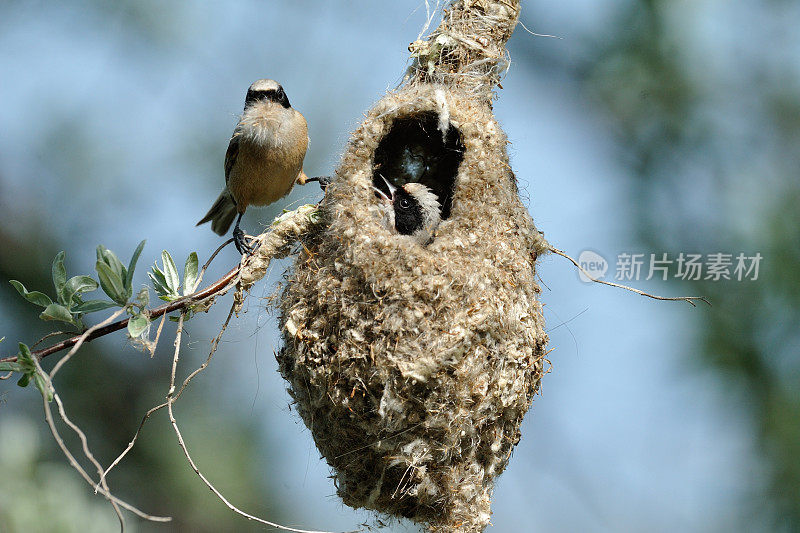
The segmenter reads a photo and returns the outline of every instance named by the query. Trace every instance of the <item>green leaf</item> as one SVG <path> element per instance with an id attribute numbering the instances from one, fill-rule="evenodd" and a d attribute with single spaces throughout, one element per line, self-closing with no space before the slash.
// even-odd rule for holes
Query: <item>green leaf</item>
<path id="1" fill-rule="evenodd" d="M 21 361 L 33 363 L 32 355 L 28 346 L 20 342 L 18 345 L 20 352 L 18 358 L 19 361 Z"/>
<path id="2" fill-rule="evenodd" d="M 24 370 L 24 367 L 20 364 L 16 362 L 0 362 L 0 372 L 20 372 Z"/>
<path id="3" fill-rule="evenodd" d="M 72 312 L 83 313 L 89 313 L 107 309 L 110 308 L 120 306 L 117 303 L 105 300 L 88 300 L 77 305 L 72 308 Z"/>
<path id="4" fill-rule="evenodd" d="M 37 291 L 27 291 L 23 284 L 16 280 L 10 280 L 10 282 L 14 287 L 26 300 L 39 306 L 46 307 L 52 304 L 52 300 L 46 295 Z"/>
<path id="5" fill-rule="evenodd" d="M 23 343 L 18 343 L 19 349 L 20 350 L 17 356 L 17 363 L 21 367 L 21 371 L 27 373 L 32 373 L 36 371 L 36 366 L 29 348 Z"/>
<path id="6" fill-rule="evenodd" d="M 61 294 L 62 294 L 62 302 L 66 307 L 71 307 L 73 302 L 73 297 L 84 292 L 90 292 L 96 290 L 98 287 L 98 283 L 92 278 L 88 276 L 83 275 L 70 278 L 66 283 Z"/>
<path id="7" fill-rule="evenodd" d="M 160 296 L 164 296 L 169 295 L 169 290 L 166 285 L 166 281 L 163 273 L 157 266 L 153 266 L 152 272 L 148 272 L 148 275 L 152 281 L 157 294 Z"/>
<path id="8" fill-rule="evenodd" d="M 153 279 L 153 282 L 154 288 L 156 292 L 159 297 L 169 296 L 169 290 L 158 282 L 157 280 Z"/>
<path id="9" fill-rule="evenodd" d="M 53 303 L 46 307 L 46 308 L 40 315 L 41 320 L 56 320 L 70 323 L 74 323 L 73 317 L 70 311 L 62 305 Z"/>
<path id="10" fill-rule="evenodd" d="M 148 273 L 154 282 L 158 282 L 162 287 L 167 288 L 166 278 L 163 271 L 158 267 L 156 262 L 152 268 L 152 272 Z"/>
<path id="11" fill-rule="evenodd" d="M 17 385 L 21 387 L 25 387 L 29 384 L 31 376 L 31 374 L 23 374 L 20 378 L 17 383 Z"/>
<path id="12" fill-rule="evenodd" d="M 150 323 L 150 322 L 146 316 L 142 314 L 138 314 L 131 317 L 128 322 L 128 326 L 127 326 L 129 335 L 134 338 L 140 337 L 147 329 Z"/>
<path id="13" fill-rule="evenodd" d="M 42 395 L 49 402 L 53 400 L 53 392 L 51 388 L 47 386 L 46 381 L 42 375 L 37 372 L 33 376 L 35 385 Z"/>
<path id="14" fill-rule="evenodd" d="M 127 301 L 123 285 L 122 279 L 109 265 L 102 261 L 96 262 L 96 268 L 102 289 L 111 299 L 121 305 L 125 305 Z"/>
<path id="15" fill-rule="evenodd" d="M 150 297 L 149 293 L 149 289 L 147 286 L 143 286 L 137 294 L 135 301 L 141 308 L 145 308 L 149 303 Z"/>
<path id="16" fill-rule="evenodd" d="M 99 245 L 97 250 L 98 260 L 103 262 L 110 267 L 113 272 L 117 274 L 120 280 L 124 280 L 127 277 L 125 268 L 115 253 L 101 245 Z"/>
<path id="17" fill-rule="evenodd" d="M 52 265 L 52 277 L 57 297 L 62 293 L 66 280 L 66 270 L 64 265 L 65 257 L 65 252 L 61 251 L 56 256 Z"/>
<path id="18" fill-rule="evenodd" d="M 183 293 L 186 297 L 194 292 L 198 283 L 198 257 L 196 252 L 192 252 L 188 257 L 185 264 L 184 275 L 184 288 Z"/>
<path id="19" fill-rule="evenodd" d="M 137 246 L 132 256 L 126 273 L 125 284 L 125 288 L 129 299 L 132 294 L 132 283 L 134 271 L 140 255 L 145 245 L 146 240 L 142 240 Z"/>
<path id="20" fill-rule="evenodd" d="M 164 271 L 164 275 L 166 279 L 166 285 L 172 294 L 177 294 L 180 286 L 180 279 L 174 262 L 170 254 L 165 249 L 162 253 L 162 260 Z"/>

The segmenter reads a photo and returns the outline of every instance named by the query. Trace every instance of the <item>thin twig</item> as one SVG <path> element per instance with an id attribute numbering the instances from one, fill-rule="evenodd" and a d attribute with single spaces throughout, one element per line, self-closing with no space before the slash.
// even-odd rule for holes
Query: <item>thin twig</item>
<path id="1" fill-rule="evenodd" d="M 550 246 L 548 250 L 567 259 L 583 273 L 588 278 L 592 281 L 598 283 L 627 290 L 656 300 L 673 301 L 685 301 L 694 307 L 696 307 L 695 301 L 701 301 L 711 306 L 711 304 L 706 297 L 700 296 L 692 296 L 666 297 L 654 295 L 628 286 L 606 281 L 596 279 L 583 268 L 579 265 L 577 261 L 562 251 Z"/>
<path id="2" fill-rule="evenodd" d="M 176 434 L 179 444 L 187 460 L 194 471 L 214 494 L 230 509 L 236 513 L 248 519 L 278 529 L 298 533 L 329 533 L 317 531 L 298 529 L 285 526 L 259 518 L 242 511 L 235 506 L 221 493 L 211 483 L 198 468 L 189 452 L 179 428 L 173 412 L 173 406 L 175 399 L 175 379 L 180 350 L 180 345 L 185 314 L 181 312 L 178 323 L 178 328 L 176 334 L 175 345 L 169 390 L 167 397 L 167 407 L 170 421 Z"/>
<path id="3" fill-rule="evenodd" d="M 47 334 L 37 341 L 30 346 L 31 350 L 37 346 L 45 340 L 51 337 L 59 335 L 71 335 L 71 333 L 70 332 L 62 331 L 55 331 L 57 332 L 52 332 Z"/>
<path id="4" fill-rule="evenodd" d="M 151 320 L 168 313 L 179 310 L 184 310 L 214 296 L 225 294 L 237 281 L 243 264 L 247 263 L 247 257 L 243 257 L 242 262 L 216 281 L 206 288 L 156 308 L 148 311 L 148 315 Z M 311 213 L 302 206 L 296 210 L 282 215 L 275 220 L 268 231 L 255 238 L 259 242 L 259 246 L 269 238 L 277 240 L 290 238 L 289 233 L 297 232 L 298 217 L 308 217 Z M 82 336 L 77 335 L 44 349 L 32 351 L 32 357 L 39 359 L 74 346 Z M 92 328 L 92 333 L 81 342 L 89 342 L 97 338 L 127 327 L 129 319 L 127 318 L 96 329 Z M 215 252 L 203 268 L 205 269 L 213 257 L 229 242 L 225 241 Z M 17 356 L 1 358 L 0 362 L 17 362 Z M 274 242 L 278 248 L 286 242 Z M 281 222 L 289 222 L 281 228 Z M 311 222 L 306 221 L 304 227 Z"/>
<path id="5" fill-rule="evenodd" d="M 103 471 L 102 467 L 91 452 L 88 446 L 88 439 L 82 430 L 67 417 L 63 404 L 59 395 L 54 392 L 53 395 L 58 407 L 59 413 L 62 419 L 78 436 L 80 440 L 84 454 L 97 469 L 98 475 L 102 475 Z M 124 533 L 125 527 L 125 521 L 117 503 L 110 499 L 111 504 L 114 509 L 120 523 L 120 530 Z M 101 477 L 100 482 L 106 493 L 110 493 L 110 489 L 105 479 Z M 95 492 L 99 491 L 96 487 Z"/>
<path id="6" fill-rule="evenodd" d="M 553 38 L 561 40 L 563 40 L 563 37 L 557 36 L 556 35 L 544 34 L 537 33 L 532 31 L 526 27 L 522 20 L 519 20 L 518 22 L 526 32 L 536 37 Z"/>
<path id="7" fill-rule="evenodd" d="M 119 315 L 127 310 L 127 305 L 102 322 L 90 328 L 81 334 L 39 351 L 31 352 L 37 369 L 44 376 L 46 389 L 53 392 L 63 421 L 78 434 L 83 446 L 84 453 L 97 469 L 100 477 L 96 484 L 77 461 L 64 443 L 55 425 L 49 404 L 45 397 L 44 406 L 47 421 L 55 440 L 71 464 L 94 489 L 112 502 L 120 520 L 120 524 L 124 529 L 124 520 L 117 506 L 127 509 L 148 520 L 167 521 L 172 518 L 148 515 L 112 495 L 106 481 L 109 472 L 122 460 L 135 444 L 146 421 L 158 410 L 167 407 L 170 420 L 181 447 L 192 468 L 209 488 L 233 511 L 246 518 L 278 529 L 299 533 L 325 533 L 293 528 L 267 521 L 243 512 L 228 501 L 208 480 L 200 471 L 190 455 L 174 415 L 173 406 L 193 378 L 209 366 L 210 361 L 217 349 L 222 336 L 227 328 L 241 298 L 235 299 L 221 330 L 213 340 L 208 357 L 205 362 L 184 380 L 180 389 L 176 391 L 175 383 L 184 321 L 188 309 L 210 298 L 223 294 L 240 281 L 242 268 L 252 268 L 244 258 L 242 263 L 206 289 L 157 308 L 148 313 L 151 319 L 163 316 L 153 344 L 157 344 L 167 314 L 178 309 L 180 314 L 175 343 L 175 351 L 170 379 L 170 387 L 166 402 L 152 408 L 144 416 L 133 438 L 124 450 L 104 472 L 91 452 L 85 435 L 67 416 L 60 399 L 55 393 L 51 378 L 75 354 L 82 344 L 100 336 L 122 329 L 127 326 L 128 319 L 113 322 Z M 299 211 L 289 219 L 291 223 L 285 226 L 289 231 L 278 232 L 271 243 L 278 250 L 287 238 L 295 238 L 289 235 L 299 231 L 293 218 L 307 216 L 306 211 Z M 40 364 L 41 358 L 67 348 L 72 348 L 55 366 L 51 375 L 46 374 Z M 199 278 L 203 274 L 211 261 L 228 242 L 226 242 L 215 251 L 202 269 Z M 256 271 L 249 283 L 261 277 Z M 16 361 L 16 357 L 1 360 Z M 263 244 L 264 235 L 258 241 Z"/>
<path id="8" fill-rule="evenodd" d="M 151 358 L 154 357 L 155 353 L 160 337 L 165 321 L 167 314 L 163 314 L 157 330 L 155 338 L 152 344 L 149 349 L 151 354 Z"/>
<path id="9" fill-rule="evenodd" d="M 235 310 L 235 301 L 231 306 L 231 307 L 218 335 L 213 340 L 211 344 L 211 348 L 206 360 L 184 380 L 181 387 L 175 395 L 173 401 L 177 400 L 186 388 L 191 380 L 197 375 L 208 367 L 210 361 L 217 349 L 220 341 L 230 322 Z"/>
<path id="10" fill-rule="evenodd" d="M 89 328 L 81 335 L 80 335 L 70 351 L 55 365 L 50 373 L 50 379 L 52 380 L 61 367 L 68 362 L 86 340 L 96 331 L 111 323 L 119 316 L 126 311 L 127 307 L 122 307 L 103 321 Z"/>
<path id="11" fill-rule="evenodd" d="M 127 454 L 134 446 L 145 423 L 153 413 L 167 406 L 166 402 L 149 409 L 144 416 L 134 436 L 125 449 L 110 465 L 105 471 L 103 471 L 100 477 L 100 482 L 102 482 L 108 474 Z M 95 485 L 95 492 L 99 491 L 99 483 Z"/>
<path id="12" fill-rule="evenodd" d="M 149 311 L 149 317 L 153 319 L 167 313 L 192 306 L 205 299 L 227 290 L 235 280 L 240 267 L 237 266 L 206 288 L 193 294 L 166 304 Z M 36 360 L 74 346 L 83 335 L 77 335 L 42 350 L 32 351 L 32 355 Z M 101 328 L 93 330 L 91 334 L 84 339 L 86 343 L 100 337 L 125 328 L 129 319 L 125 319 L 109 324 Z M 16 362 L 17 356 L 0 359 L 0 362 Z"/>
<path id="13" fill-rule="evenodd" d="M 52 434 L 57 444 L 67 458 L 70 464 L 84 479 L 88 483 L 94 487 L 95 483 L 78 462 L 66 446 L 55 425 L 52 413 L 46 394 L 43 394 L 43 406 L 47 423 Z M 171 521 L 171 517 L 163 517 L 150 515 L 127 503 L 114 496 L 104 488 L 100 488 L 98 492 L 121 507 L 127 509 L 143 519 L 159 522 L 166 522 Z M 44 377 L 47 389 L 52 391 L 55 399 L 56 393 L 49 375 L 43 370 L 38 360 L 35 357 L 33 360 L 38 372 Z"/>
<path id="14" fill-rule="evenodd" d="M 173 402 L 177 400 L 186 388 L 189 382 L 198 374 L 207 368 L 212 357 L 216 351 L 222 336 L 227 328 L 234 313 L 235 305 L 233 303 L 225 321 L 219 333 L 212 341 L 210 353 L 204 363 L 189 375 L 183 382 L 181 387 L 174 396 Z M 153 413 L 167 406 L 167 401 L 148 410 L 142 419 L 136 432 L 126 448 L 111 464 L 102 474 L 101 479 L 105 477 L 127 454 L 134 446 L 145 423 Z"/>
<path id="15" fill-rule="evenodd" d="M 234 239 L 230 238 L 224 242 L 214 251 L 206 262 L 202 267 L 198 275 L 196 282 L 198 286 L 201 282 L 204 274 L 207 269 L 211 263 L 221 250 L 234 241 Z"/>
<path id="16" fill-rule="evenodd" d="M 84 454 L 96 468 L 100 479 L 101 491 L 97 485 L 94 491 L 103 493 L 111 503 L 120 522 L 120 528 L 124 533 L 125 523 L 117 499 L 111 497 L 111 493 L 106 481 L 102 476 L 103 472 L 102 467 L 91 452 L 88 446 L 88 440 L 82 430 L 68 418 L 60 397 L 56 392 L 52 382 L 55 375 L 58 371 L 77 351 L 86 339 L 95 331 L 110 323 L 128 308 L 123 307 L 110 316 L 104 321 L 91 327 L 83 333 L 68 354 L 57 363 L 49 374 L 45 372 L 40 365 L 38 359 L 34 359 L 37 369 L 45 379 L 46 390 L 52 391 L 62 420 L 77 434 L 81 442 Z M 43 393 L 46 414 L 52 422 L 52 414 L 45 393 Z M 53 423 L 50 428 L 55 438 L 61 439 Z M 66 445 L 61 448 L 66 451 Z"/>

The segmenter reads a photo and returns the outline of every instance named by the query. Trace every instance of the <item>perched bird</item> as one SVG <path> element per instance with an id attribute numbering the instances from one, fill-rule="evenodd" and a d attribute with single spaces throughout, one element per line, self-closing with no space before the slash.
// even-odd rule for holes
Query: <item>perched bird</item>
<path id="1" fill-rule="evenodd" d="M 196 225 L 211 221 L 212 231 L 224 236 L 238 212 L 238 216 L 233 232 L 234 241 L 237 249 L 242 255 L 253 250 L 244 240 L 244 233 L 239 227 L 242 216 L 249 205 L 263 206 L 273 203 L 290 192 L 296 181 L 304 185 L 308 178 L 303 171 L 303 162 L 309 141 L 306 121 L 302 114 L 292 108 L 282 86 L 273 80 L 261 79 L 253 83 L 248 89 L 243 113 L 230 140 L 225 159 L 225 174 L 226 186 L 209 211 Z"/>
<path id="2" fill-rule="evenodd" d="M 399 234 L 411 236 L 420 244 L 426 244 L 430 239 L 441 221 L 441 206 L 436 195 L 426 186 L 416 182 L 405 183 L 402 187 L 397 187 L 381 176 L 388 190 L 388 195 L 380 188 L 374 187 L 375 193 L 381 200 L 386 209 L 387 226 L 396 230 Z"/>

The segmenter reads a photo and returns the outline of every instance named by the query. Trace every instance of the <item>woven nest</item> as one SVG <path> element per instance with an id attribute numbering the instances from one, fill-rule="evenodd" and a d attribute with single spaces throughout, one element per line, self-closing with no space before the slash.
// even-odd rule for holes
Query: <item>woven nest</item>
<path id="1" fill-rule="evenodd" d="M 280 302 L 283 347 L 277 360 L 298 410 L 322 454 L 334 471 L 339 496 L 350 506 L 413 519 L 434 531 L 482 531 L 489 521 L 493 480 L 503 471 L 520 436 L 520 424 L 541 382 L 547 340 L 535 276 L 535 258 L 547 247 L 519 199 L 515 179 L 507 160 L 506 138 L 485 102 L 440 86 L 421 84 L 388 95 L 377 103 L 353 135 L 321 206 L 322 223 L 306 236 Z M 373 189 L 379 172 L 399 183 L 417 179 L 435 191 L 444 207 L 443 221 L 427 246 L 385 227 Z M 407 162 L 408 158 L 427 162 L 420 174 Z"/>

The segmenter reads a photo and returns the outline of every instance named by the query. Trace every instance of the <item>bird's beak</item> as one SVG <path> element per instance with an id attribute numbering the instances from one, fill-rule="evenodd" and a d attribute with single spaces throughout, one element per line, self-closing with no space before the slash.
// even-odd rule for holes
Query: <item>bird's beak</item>
<path id="1" fill-rule="evenodd" d="M 382 175 L 380 175 L 384 182 L 386 184 L 391 196 L 387 196 L 382 190 L 377 187 L 373 187 L 375 191 L 376 196 L 381 199 L 382 202 L 386 204 L 392 204 L 394 200 L 395 192 L 398 189 L 393 185 Z"/>

